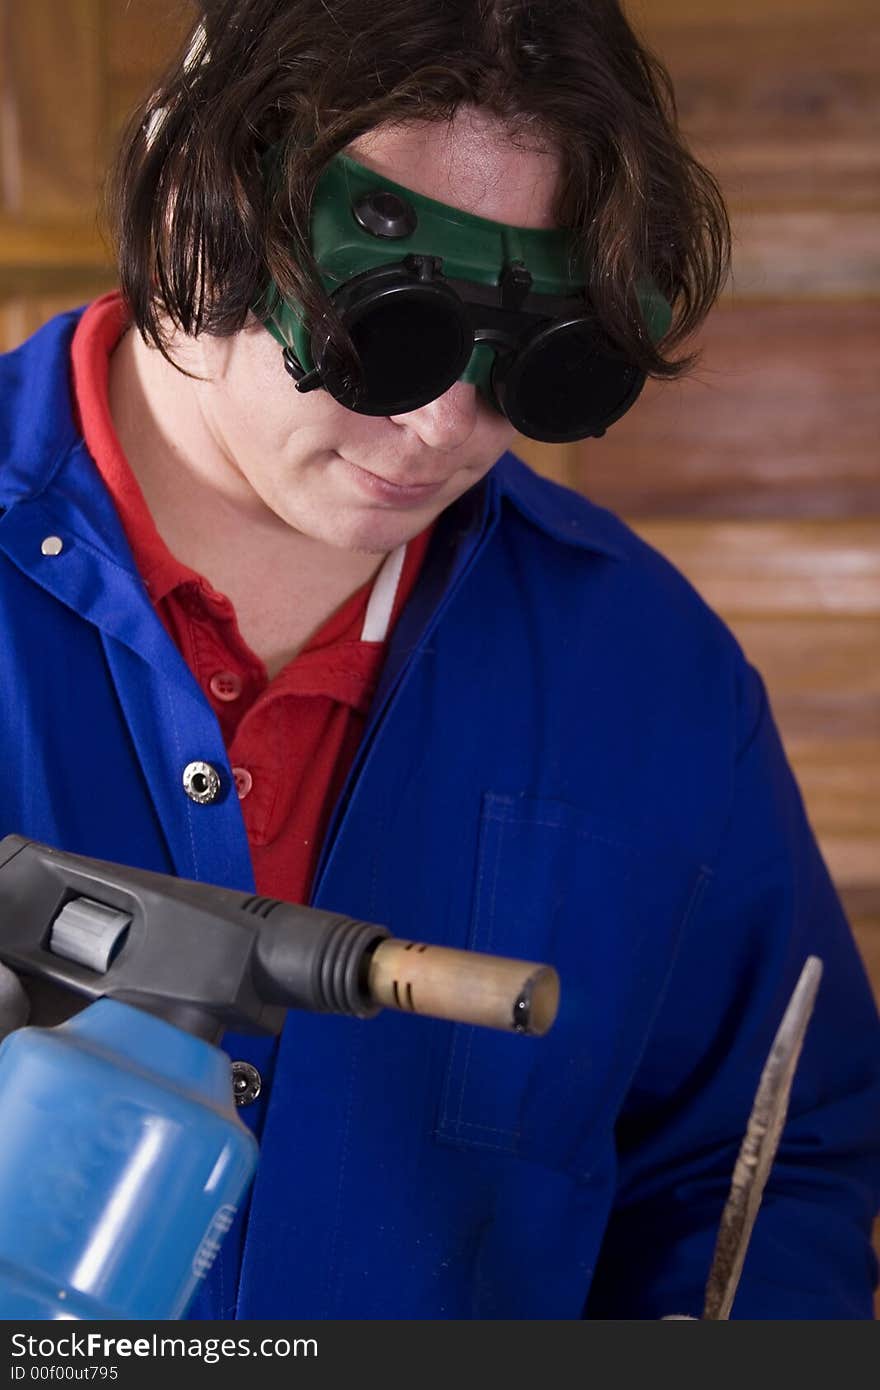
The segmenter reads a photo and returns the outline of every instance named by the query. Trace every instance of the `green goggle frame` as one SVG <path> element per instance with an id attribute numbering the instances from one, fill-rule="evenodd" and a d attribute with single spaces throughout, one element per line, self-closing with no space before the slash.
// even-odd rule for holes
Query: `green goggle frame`
<path id="1" fill-rule="evenodd" d="M 646 374 L 612 347 L 589 307 L 567 230 L 513 227 L 468 213 L 409 190 L 339 153 L 328 164 L 315 188 L 309 233 L 321 281 L 354 342 L 361 374 L 356 377 L 343 365 L 325 322 L 312 323 L 270 283 L 254 311 L 284 350 L 284 361 L 301 392 L 323 387 L 348 408 L 364 414 L 391 416 L 414 410 L 443 394 L 458 379 L 472 384 L 525 435 L 552 443 L 600 435 L 635 402 Z M 655 343 L 668 331 L 672 317 L 669 303 L 652 287 L 644 286 L 638 296 L 647 331 Z"/>

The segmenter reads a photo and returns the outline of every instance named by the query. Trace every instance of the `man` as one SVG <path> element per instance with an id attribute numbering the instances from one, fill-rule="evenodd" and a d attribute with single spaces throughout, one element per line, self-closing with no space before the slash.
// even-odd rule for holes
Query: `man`
<path id="1" fill-rule="evenodd" d="M 293 1014 L 280 1041 L 226 1038 L 245 1084 L 241 1116 L 261 1138 L 254 1192 L 192 1311 L 200 1317 L 649 1317 L 699 1313 L 716 1231 L 756 1082 L 787 998 L 808 953 L 821 956 L 826 971 L 795 1085 L 790 1116 L 734 1310 L 741 1317 L 870 1317 L 880 1115 L 880 1031 L 868 986 L 773 725 L 762 683 L 727 630 L 674 570 L 609 513 L 539 479 L 507 452 L 519 420 L 546 439 L 596 434 L 632 403 L 643 375 L 681 371 L 669 352 L 706 313 L 723 275 L 727 228 L 713 183 L 682 149 L 662 96 L 662 81 L 613 3 L 472 4 L 223 2 L 204 6 L 203 25 L 127 136 L 113 187 L 123 293 L 50 325 L 2 364 L 3 827 L 68 850 L 345 911 L 405 936 L 555 963 L 563 982 L 560 1018 L 541 1041 L 387 1015 L 371 1023 Z M 565 332 L 563 354 L 487 338 L 493 367 L 480 375 L 473 338 L 457 360 L 461 297 L 474 324 L 546 308 L 522 333 Z M 438 316 L 370 319 L 366 299 L 419 219 L 437 219 L 437 254 L 392 266 L 393 290 Z M 331 164 L 352 191 L 341 219 L 354 248 L 331 311 L 319 265 Z M 492 236 L 505 248 L 487 289 L 463 234 Z M 574 249 L 535 260 L 564 228 Z M 578 326 L 549 300 L 568 302 L 578 283 Z M 449 367 L 442 391 L 423 383 Z M 412 375 L 415 404 L 396 388 Z"/>

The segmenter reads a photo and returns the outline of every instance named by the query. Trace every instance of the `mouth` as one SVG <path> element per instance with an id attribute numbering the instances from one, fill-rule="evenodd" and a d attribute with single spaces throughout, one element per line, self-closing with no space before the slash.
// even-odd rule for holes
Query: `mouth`
<path id="1" fill-rule="evenodd" d="M 448 478 L 427 482 L 393 482 L 362 467 L 341 456 L 336 455 L 346 468 L 353 481 L 376 500 L 400 504 L 424 502 L 437 494 L 448 484 Z"/>

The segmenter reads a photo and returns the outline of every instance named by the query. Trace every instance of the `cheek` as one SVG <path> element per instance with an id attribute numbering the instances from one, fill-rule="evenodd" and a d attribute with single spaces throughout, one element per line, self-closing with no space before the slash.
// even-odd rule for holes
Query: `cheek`
<path id="1" fill-rule="evenodd" d="M 474 439 L 479 442 L 480 452 L 495 450 L 495 458 L 508 449 L 517 436 L 517 432 L 503 414 L 480 397 L 476 428 L 474 432 Z"/>
<path id="2" fill-rule="evenodd" d="M 325 391 L 298 393 L 293 379 L 284 367 L 280 348 L 265 330 L 258 329 L 247 339 L 247 350 L 238 354 L 232 371 L 227 374 L 224 408 L 227 414 L 249 438 L 270 441 L 282 446 L 295 431 L 338 433 L 341 422 L 350 414 Z"/>

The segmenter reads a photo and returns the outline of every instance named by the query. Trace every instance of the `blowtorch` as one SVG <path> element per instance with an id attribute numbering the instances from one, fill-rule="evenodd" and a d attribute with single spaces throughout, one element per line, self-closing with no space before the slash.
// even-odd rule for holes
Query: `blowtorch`
<path id="1" fill-rule="evenodd" d="M 226 1029 L 278 1035 L 288 1008 L 372 1018 L 384 1008 L 537 1036 L 553 1026 L 560 987 L 553 967 L 392 938 L 386 927 L 337 914 L 78 856 L 10 834 L 0 841 L 0 962 L 27 988 L 0 979 L 0 1034 L 8 1033 L 0 1048 L 0 1318 L 162 1319 L 183 1317 L 201 1278 L 207 1273 L 255 1171 L 258 1143 L 236 1116 L 229 1059 L 216 1045 Z M 45 999 L 71 1016 L 54 1027 L 24 1026 L 30 1003 L 38 1016 Z"/>

